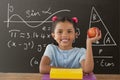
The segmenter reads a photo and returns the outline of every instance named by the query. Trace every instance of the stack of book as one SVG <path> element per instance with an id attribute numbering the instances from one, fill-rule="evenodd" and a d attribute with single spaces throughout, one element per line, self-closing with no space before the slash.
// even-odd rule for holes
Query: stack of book
<path id="1" fill-rule="evenodd" d="M 79 80 L 83 79 L 83 72 L 81 68 L 73 69 L 57 68 L 51 68 L 50 75 L 50 79 L 81 79 Z"/>

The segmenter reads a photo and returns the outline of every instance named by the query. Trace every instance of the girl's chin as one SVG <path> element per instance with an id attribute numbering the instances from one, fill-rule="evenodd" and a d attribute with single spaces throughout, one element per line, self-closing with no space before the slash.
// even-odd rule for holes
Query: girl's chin
<path id="1" fill-rule="evenodd" d="M 69 42 L 61 42 L 60 45 L 64 47 L 69 47 L 71 43 Z M 72 45 L 71 44 L 71 46 L 72 46 Z"/>
<path id="2" fill-rule="evenodd" d="M 67 44 L 60 44 L 64 47 L 69 47 L 71 45 Z"/>
<path id="3" fill-rule="evenodd" d="M 67 42 L 62 43 L 64 42 L 60 43 L 63 45 L 69 45 L 69 43 Z"/>

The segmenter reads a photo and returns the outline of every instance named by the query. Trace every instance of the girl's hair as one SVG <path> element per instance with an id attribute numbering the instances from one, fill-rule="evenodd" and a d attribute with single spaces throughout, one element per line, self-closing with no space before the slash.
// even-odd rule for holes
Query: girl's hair
<path id="1" fill-rule="evenodd" d="M 78 19 L 75 17 L 71 18 L 67 17 L 59 17 L 56 16 L 52 17 L 52 22 L 53 20 L 52 27 L 51 31 L 53 34 L 56 27 L 57 23 L 62 22 L 68 21 L 69 23 L 70 21 L 71 25 L 72 23 L 75 30 L 76 33 L 77 31 L 77 27 Z"/>

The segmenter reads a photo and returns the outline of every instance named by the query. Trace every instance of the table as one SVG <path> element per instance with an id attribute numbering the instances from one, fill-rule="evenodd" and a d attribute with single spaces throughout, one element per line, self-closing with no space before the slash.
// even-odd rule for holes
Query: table
<path id="1" fill-rule="evenodd" d="M 41 80 L 43 76 L 42 74 L 38 73 L 0 73 L 0 80 Z M 120 80 L 120 74 L 95 74 L 97 78 L 97 80 Z"/>

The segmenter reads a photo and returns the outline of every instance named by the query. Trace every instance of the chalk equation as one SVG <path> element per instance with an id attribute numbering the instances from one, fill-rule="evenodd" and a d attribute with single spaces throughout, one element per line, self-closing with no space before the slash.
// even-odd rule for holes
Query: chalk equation
<path id="1" fill-rule="evenodd" d="M 11 40 L 10 41 L 9 40 L 7 44 L 8 48 L 11 48 L 22 47 L 24 51 L 25 50 L 34 49 L 32 48 L 37 47 L 36 51 L 41 52 L 43 47 L 44 48 L 45 48 L 47 44 L 36 44 L 36 46 L 34 41 L 26 42 L 19 42 Z"/>
<path id="2" fill-rule="evenodd" d="M 39 64 L 39 59 L 35 58 L 37 57 L 32 57 L 30 61 L 30 66 L 32 67 L 40 65 Z"/>
<path id="3" fill-rule="evenodd" d="M 43 32 L 44 33 L 33 32 L 29 33 L 31 32 L 21 32 L 21 30 L 12 29 L 14 30 L 9 30 L 10 37 L 13 38 L 18 38 L 31 39 L 38 39 L 39 38 L 40 39 L 51 38 L 51 35 Z"/>
<path id="4" fill-rule="evenodd" d="M 111 67 L 115 67 L 115 64 L 113 60 L 114 57 L 112 55 L 108 54 L 109 55 L 104 55 L 105 51 L 104 53 L 104 49 L 100 48 L 99 50 L 98 48 L 98 56 L 94 56 L 95 62 L 96 64 L 103 68 Z"/>
<path id="5" fill-rule="evenodd" d="M 112 59 L 109 60 L 109 61 L 105 59 L 100 59 L 96 61 L 96 65 L 97 63 L 100 67 L 104 68 L 115 67 L 115 64 L 112 60 L 111 62 Z"/>

